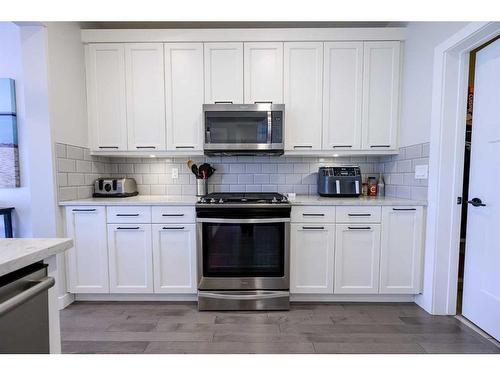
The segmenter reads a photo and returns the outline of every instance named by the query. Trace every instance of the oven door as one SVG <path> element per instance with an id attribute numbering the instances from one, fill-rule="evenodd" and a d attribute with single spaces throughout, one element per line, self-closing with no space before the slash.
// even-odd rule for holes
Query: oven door
<path id="1" fill-rule="evenodd" d="M 199 290 L 289 290 L 289 242 L 290 218 L 255 218 L 251 219 L 233 218 L 197 218 L 198 238 L 198 256 Z"/>

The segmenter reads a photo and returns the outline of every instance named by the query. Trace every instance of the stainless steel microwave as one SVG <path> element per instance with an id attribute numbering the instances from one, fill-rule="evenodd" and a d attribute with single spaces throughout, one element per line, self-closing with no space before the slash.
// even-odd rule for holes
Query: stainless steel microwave
<path id="1" fill-rule="evenodd" d="M 283 155 L 284 147 L 284 104 L 257 103 L 255 104 L 203 104 L 203 110 L 205 139 L 204 144 L 204 152 L 208 155 Z"/>

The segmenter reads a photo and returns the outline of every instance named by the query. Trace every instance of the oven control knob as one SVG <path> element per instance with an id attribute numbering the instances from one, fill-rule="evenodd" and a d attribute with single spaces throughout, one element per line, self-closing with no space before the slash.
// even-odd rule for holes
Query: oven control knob
<path id="1" fill-rule="evenodd" d="M 213 197 L 210 201 L 210 203 L 216 203 L 216 201 Z"/>
<path id="2" fill-rule="evenodd" d="M 277 197 L 273 197 L 272 202 L 273 203 L 278 203 L 277 199 L 275 198 Z"/>
<path id="3" fill-rule="evenodd" d="M 218 203 L 220 203 L 220 204 L 224 203 L 223 199 L 221 199 L 223 198 L 219 199 Z"/>
<path id="4" fill-rule="evenodd" d="M 200 198 L 200 203 L 206 203 L 206 199 L 204 198 Z"/>

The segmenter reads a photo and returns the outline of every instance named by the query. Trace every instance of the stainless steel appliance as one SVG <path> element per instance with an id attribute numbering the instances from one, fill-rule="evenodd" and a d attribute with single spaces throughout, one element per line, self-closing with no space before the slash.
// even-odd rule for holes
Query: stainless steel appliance
<path id="1" fill-rule="evenodd" d="M 204 153 L 210 155 L 283 155 L 284 145 L 284 104 L 261 103 L 251 104 L 216 103 L 216 104 L 203 104 L 204 128 L 205 132 Z"/>
<path id="2" fill-rule="evenodd" d="M 0 277 L 0 354 L 18 354 L 22 353 L 39 354 L 49 353 L 49 328 L 48 305 L 48 289 L 54 285 L 54 279 L 47 276 L 47 265 L 36 263 Z"/>
<path id="3" fill-rule="evenodd" d="M 318 177 L 317 186 L 319 196 L 336 197 L 356 197 L 361 194 L 362 182 L 361 172 L 359 166 L 352 165 L 350 166 L 332 166 L 320 167 L 318 171 Z"/>
<path id="4" fill-rule="evenodd" d="M 289 310 L 289 255 L 290 215 L 291 207 L 286 197 L 277 193 L 212 193 L 200 199 L 196 206 L 197 221 L 198 271 L 199 280 L 198 289 L 198 306 L 200 310 Z"/>
<path id="5" fill-rule="evenodd" d="M 135 179 L 122 177 L 123 178 L 103 177 L 95 180 L 94 185 L 94 190 L 93 197 L 127 197 L 134 196 L 138 195 L 137 186 Z"/>

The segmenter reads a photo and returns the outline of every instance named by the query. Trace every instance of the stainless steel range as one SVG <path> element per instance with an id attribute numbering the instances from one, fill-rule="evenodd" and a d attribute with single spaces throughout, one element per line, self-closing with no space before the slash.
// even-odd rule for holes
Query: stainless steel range
<path id="1" fill-rule="evenodd" d="M 286 197 L 277 193 L 213 193 L 202 197 L 196 205 L 197 217 L 198 274 L 199 278 L 198 291 L 198 310 L 289 310 L 289 255 L 290 215 L 291 207 Z"/>

